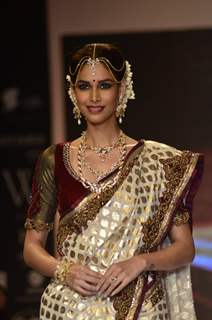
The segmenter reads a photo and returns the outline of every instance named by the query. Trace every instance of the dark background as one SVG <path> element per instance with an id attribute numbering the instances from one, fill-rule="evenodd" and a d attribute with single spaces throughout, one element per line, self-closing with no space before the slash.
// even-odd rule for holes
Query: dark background
<path id="1" fill-rule="evenodd" d="M 0 56 L 0 163 L 0 210 L 1 214 L 0 235 L 0 320 L 13 320 L 38 319 L 38 308 L 40 296 L 46 281 L 44 277 L 33 271 L 25 265 L 22 254 L 24 234 L 24 224 L 31 186 L 31 179 L 36 159 L 41 150 L 49 144 L 49 109 L 47 44 L 46 23 L 45 1 L 38 0 L 34 1 L 7 1 L 1 2 L 0 17 L 0 39 L 1 43 Z"/>

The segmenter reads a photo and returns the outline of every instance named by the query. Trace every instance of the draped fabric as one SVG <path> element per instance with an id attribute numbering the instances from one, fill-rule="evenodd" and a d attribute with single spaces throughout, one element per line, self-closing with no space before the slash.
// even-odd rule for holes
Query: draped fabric
<path id="1" fill-rule="evenodd" d="M 57 236 L 57 250 L 63 260 L 76 262 L 89 266 L 92 270 L 104 273 L 111 264 L 128 259 L 132 256 L 155 251 L 170 245 L 169 231 L 173 224 L 178 225 L 189 222 L 192 226 L 192 203 L 201 178 L 203 159 L 201 155 L 186 151 L 181 151 L 157 142 L 140 140 L 127 155 L 119 177 L 114 183 L 103 188 L 100 193 L 92 192 L 84 187 L 79 177 L 67 161 L 69 154 L 69 143 L 59 144 L 51 147 L 44 152 L 38 162 L 33 184 L 32 200 L 28 212 L 26 227 L 41 230 L 48 227 L 53 223 L 56 210 L 60 212 L 60 221 Z M 41 300 L 40 319 L 73 319 L 77 320 L 132 319 L 167 319 L 174 320 L 187 319 L 196 320 L 193 304 L 190 275 L 190 267 L 187 266 L 172 272 L 165 272 L 147 271 L 142 273 L 118 294 L 111 298 L 105 299 L 99 296 L 83 297 L 66 286 L 53 279 L 44 292 Z M 116 169 L 105 180 L 113 179 L 117 173 Z"/>

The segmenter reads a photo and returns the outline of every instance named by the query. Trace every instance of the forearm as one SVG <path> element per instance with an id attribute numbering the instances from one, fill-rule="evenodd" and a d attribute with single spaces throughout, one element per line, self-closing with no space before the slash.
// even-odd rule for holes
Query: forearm
<path id="1" fill-rule="evenodd" d="M 192 243 L 187 243 L 189 244 L 179 242 L 175 242 L 168 247 L 151 253 L 146 253 L 139 256 L 142 262 L 145 266 L 145 270 L 171 271 L 181 267 L 189 263 L 193 260 L 195 252 L 194 247 Z"/>
<path id="2" fill-rule="evenodd" d="M 57 259 L 48 253 L 40 244 L 36 243 L 27 243 L 24 248 L 24 259 L 27 265 L 44 275 L 49 277 L 53 277 L 58 263 Z"/>

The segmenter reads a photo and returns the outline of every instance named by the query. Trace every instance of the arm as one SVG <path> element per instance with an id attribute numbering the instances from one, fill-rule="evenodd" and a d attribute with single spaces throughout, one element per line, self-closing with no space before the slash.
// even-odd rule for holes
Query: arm
<path id="1" fill-rule="evenodd" d="M 173 225 L 169 234 L 171 242 L 171 245 L 168 247 L 155 252 L 138 256 L 140 260 L 141 265 L 144 265 L 145 270 L 170 271 L 183 266 L 189 263 L 193 260 L 195 253 L 194 244 L 189 225 L 187 223 L 179 226 Z"/>
<path id="2" fill-rule="evenodd" d="M 26 233 L 24 245 L 24 259 L 27 265 L 44 275 L 49 277 L 53 277 L 55 272 L 58 261 L 51 255 L 46 251 L 45 247 L 48 234 L 48 231 L 46 230 L 41 231 L 37 232 L 36 230 L 26 230 Z"/>
<path id="3" fill-rule="evenodd" d="M 170 246 L 151 253 L 147 253 L 136 256 L 124 261 L 113 264 L 106 272 L 103 277 L 100 281 L 97 287 L 98 292 L 106 297 L 115 295 L 119 292 L 139 275 L 141 272 L 151 270 L 165 271 L 169 271 L 174 270 L 185 265 L 189 263 L 193 260 L 195 250 L 191 233 L 188 223 L 178 226 L 173 225 L 170 232 L 171 245 Z"/>
<path id="4" fill-rule="evenodd" d="M 34 269 L 46 276 L 54 277 L 56 270 L 61 262 L 51 255 L 45 250 L 45 246 L 47 238 L 48 232 L 44 231 L 27 230 L 25 239 L 24 248 L 24 259 L 27 264 Z M 87 267 L 76 263 L 71 263 L 67 272 L 65 276 L 65 284 L 69 285 L 75 291 L 84 296 L 90 296 L 96 294 L 96 286 L 98 282 L 101 278 L 101 274 L 98 273 L 91 270 Z"/>
<path id="5" fill-rule="evenodd" d="M 43 152 L 37 163 L 33 181 L 32 196 L 25 225 L 27 230 L 26 233 L 24 247 L 24 259 L 27 264 L 34 269 L 46 276 L 52 277 L 56 277 L 61 284 L 66 284 L 79 293 L 83 295 L 92 295 L 96 293 L 96 285 L 101 275 L 98 273 L 91 270 L 86 266 L 81 265 L 77 263 L 73 263 L 62 257 L 57 254 L 53 254 L 56 256 L 51 256 L 45 248 L 48 234 L 48 231 L 52 229 L 53 222 L 55 222 L 55 230 L 54 239 L 56 237 L 59 221 L 59 214 L 55 215 L 57 208 L 57 193 L 55 181 L 55 146 L 52 146 Z"/>

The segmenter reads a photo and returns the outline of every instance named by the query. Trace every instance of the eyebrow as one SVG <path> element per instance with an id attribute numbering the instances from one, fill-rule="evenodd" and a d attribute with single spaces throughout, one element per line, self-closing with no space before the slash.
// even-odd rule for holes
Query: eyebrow
<path id="1" fill-rule="evenodd" d="M 110 82 L 114 82 L 114 80 L 112 79 L 106 78 L 108 79 L 99 80 L 98 83 L 106 82 L 106 81 Z M 84 80 L 82 79 L 83 80 L 80 79 L 76 82 L 79 83 L 81 82 L 86 83 L 90 83 L 91 81 Z"/>

